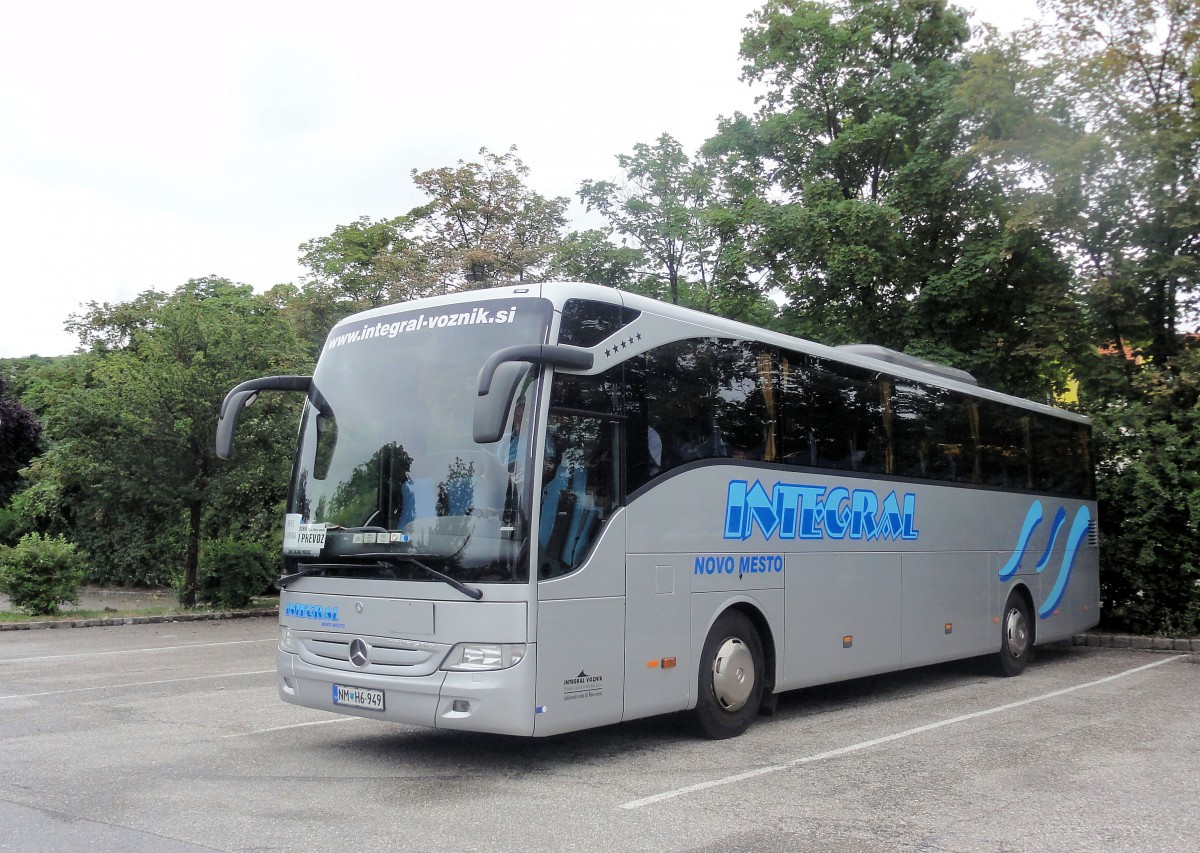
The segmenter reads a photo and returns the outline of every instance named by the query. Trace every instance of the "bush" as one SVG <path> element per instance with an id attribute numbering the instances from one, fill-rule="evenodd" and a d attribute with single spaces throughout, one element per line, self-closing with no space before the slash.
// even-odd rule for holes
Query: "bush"
<path id="1" fill-rule="evenodd" d="M 86 577 L 82 558 L 74 545 L 61 536 L 43 537 L 37 533 L 30 533 L 21 537 L 16 546 L 0 548 L 0 588 L 18 609 L 30 615 L 53 615 L 59 613 L 59 605 L 79 602 L 79 589 Z"/>
<path id="2" fill-rule="evenodd" d="M 267 592 L 278 573 L 278 553 L 257 541 L 231 535 L 222 538 L 208 540 L 202 544 L 197 582 L 197 602 L 221 608 L 243 608 L 249 604 L 252 597 Z"/>
<path id="3" fill-rule="evenodd" d="M 1095 416 L 1095 436 L 1098 455 L 1098 493 L 1101 529 L 1101 573 L 1104 623 L 1108 628 L 1148 634 L 1158 633 L 1176 636 L 1200 635 L 1200 352 L 1185 354 L 1168 370 L 1144 368 L 1140 380 L 1141 399 L 1109 405 Z"/>

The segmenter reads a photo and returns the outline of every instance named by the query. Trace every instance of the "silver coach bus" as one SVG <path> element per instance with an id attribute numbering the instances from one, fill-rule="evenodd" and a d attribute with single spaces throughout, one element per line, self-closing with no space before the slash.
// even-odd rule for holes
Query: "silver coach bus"
<path id="1" fill-rule="evenodd" d="M 1019 674 L 1037 644 L 1061 640 L 1098 622 L 1098 553 L 1089 421 L 1082 416 L 979 388 L 969 374 L 874 347 L 830 348 L 592 284 L 554 283 L 458 293 L 359 313 L 332 329 L 313 376 L 252 379 L 229 392 L 218 428 L 218 453 L 229 456 L 238 412 L 261 390 L 291 390 L 306 395 L 284 526 L 277 686 L 284 701 L 333 712 L 431 727 L 541 736 L 691 709 L 701 731 L 711 737 L 736 736 L 786 690 L 987 653 L 1005 675 Z"/>

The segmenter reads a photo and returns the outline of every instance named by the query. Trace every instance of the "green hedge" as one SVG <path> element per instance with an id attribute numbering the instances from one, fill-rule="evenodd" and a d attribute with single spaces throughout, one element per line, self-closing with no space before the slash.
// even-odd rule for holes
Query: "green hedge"
<path id="1" fill-rule="evenodd" d="M 0 548 L 0 589 L 18 609 L 30 615 L 53 615 L 59 613 L 59 605 L 79 602 L 79 590 L 85 578 L 83 558 L 74 545 L 61 536 L 43 537 L 37 533 L 30 533 L 21 537 L 16 546 Z"/>

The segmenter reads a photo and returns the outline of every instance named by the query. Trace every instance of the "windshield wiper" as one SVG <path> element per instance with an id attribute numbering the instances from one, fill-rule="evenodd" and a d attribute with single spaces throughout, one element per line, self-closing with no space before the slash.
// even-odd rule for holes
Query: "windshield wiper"
<path id="1" fill-rule="evenodd" d="M 311 564 L 301 563 L 300 570 L 294 573 L 282 576 L 274 582 L 274 586 L 278 589 L 282 590 L 291 582 L 302 577 L 314 574 L 318 572 L 333 569 L 343 568 L 348 564 L 334 563 L 319 563 Z"/>
<path id="2" fill-rule="evenodd" d="M 411 563 L 432 576 L 446 583 L 474 600 L 483 599 L 483 592 L 477 588 L 465 584 L 409 556 L 384 553 L 366 553 L 354 555 L 358 557 L 375 560 L 377 565 L 381 566 L 390 563 Z M 342 569 L 350 567 L 363 567 L 362 563 L 301 563 L 299 571 L 281 577 L 275 581 L 275 587 L 282 590 L 291 582 L 299 578 L 330 569 Z"/>
<path id="3" fill-rule="evenodd" d="M 355 555 L 360 557 L 374 559 L 382 563 L 410 563 L 434 577 L 446 583 L 465 595 L 475 600 L 480 600 L 484 597 L 482 590 L 463 583 L 431 567 L 411 556 L 388 553 L 367 553 Z"/>

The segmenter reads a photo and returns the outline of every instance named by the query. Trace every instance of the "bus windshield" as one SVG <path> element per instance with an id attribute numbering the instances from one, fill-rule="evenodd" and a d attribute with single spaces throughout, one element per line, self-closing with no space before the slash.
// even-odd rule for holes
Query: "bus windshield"
<path id="1" fill-rule="evenodd" d="M 284 543 L 286 573 L 430 581 L 440 572 L 460 582 L 522 582 L 528 579 L 528 512 L 530 484 L 525 474 L 532 454 L 533 422 L 522 415 L 532 406 L 537 368 L 525 367 L 514 389 L 493 389 L 493 393 L 514 393 L 502 439 L 489 445 L 473 441 L 472 420 L 479 368 L 494 351 L 516 344 L 544 344 L 551 305 L 542 299 L 527 298 L 435 307 L 394 313 L 333 330 L 319 361 L 304 412 L 287 508 Z"/>

